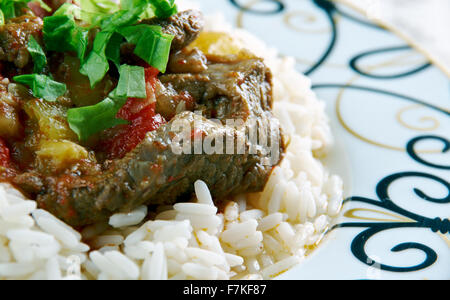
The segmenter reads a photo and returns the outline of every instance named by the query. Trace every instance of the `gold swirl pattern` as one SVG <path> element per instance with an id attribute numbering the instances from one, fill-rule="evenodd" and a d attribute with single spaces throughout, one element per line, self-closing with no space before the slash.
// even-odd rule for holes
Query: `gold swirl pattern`
<path id="1" fill-rule="evenodd" d="M 400 146 L 391 145 L 373 140 L 373 139 L 366 137 L 352 129 L 346 122 L 343 117 L 341 109 L 341 104 L 343 100 L 343 96 L 345 91 L 345 87 L 341 88 L 336 99 L 336 114 L 340 124 L 342 125 L 345 130 L 358 139 L 374 146 L 396 151 L 405 152 L 406 150 L 404 146 L 400 147 Z M 398 55 L 384 62 L 371 65 L 366 65 L 365 69 L 370 72 L 376 70 L 380 70 L 384 68 L 412 66 L 415 64 L 423 63 L 424 61 L 411 60 L 413 53 L 404 54 Z M 422 117 L 419 121 L 426 122 L 424 121 L 433 122 L 432 126 L 424 127 L 419 127 L 408 124 L 403 118 L 403 114 L 412 109 L 415 109 L 423 107 L 422 105 L 414 105 L 401 109 L 396 115 L 396 121 L 401 125 L 409 129 L 420 132 L 427 131 L 434 131 L 440 127 L 440 122 L 435 118 L 431 116 Z M 349 86 L 362 77 L 358 73 L 345 84 Z M 423 150 L 417 152 L 419 153 L 439 153 L 442 151 L 438 149 L 431 149 L 429 150 Z"/>
<path id="2" fill-rule="evenodd" d="M 297 19 L 309 25 L 319 22 L 317 16 L 310 12 L 306 11 L 296 10 L 297 11 L 288 12 L 284 15 L 283 20 L 284 24 L 289 28 L 293 30 L 301 33 L 318 34 L 326 34 L 330 32 L 330 27 L 313 29 L 305 26 L 301 26 L 293 20 Z"/>
<path id="3" fill-rule="evenodd" d="M 329 34 L 331 31 L 330 27 L 312 28 L 309 27 L 313 24 L 319 23 L 319 19 L 317 15 L 312 11 L 300 10 L 295 10 L 287 12 L 283 15 L 283 22 L 286 27 L 291 29 L 299 33 L 308 34 L 315 34 L 319 35 L 324 34 Z M 239 28 L 245 28 L 244 22 L 244 18 L 246 15 L 245 10 L 240 10 L 237 15 L 236 20 L 236 26 Z M 311 60 L 295 56 L 294 58 L 298 64 L 309 66 L 313 65 L 315 63 Z M 328 62 L 324 64 L 329 67 L 342 69 L 347 68 L 347 64 L 343 64 Z M 256 5 L 263 2 L 262 0 L 253 0 L 242 6 L 246 9 L 251 9 Z M 335 16 L 334 19 L 336 24 L 340 22 L 341 18 L 340 16 Z M 280 56 L 284 57 L 287 56 L 281 53 Z M 298 20 L 301 22 L 294 22 Z M 303 22 L 304 24 L 300 23 Z"/>
<path id="4" fill-rule="evenodd" d="M 430 125 L 421 127 L 409 124 L 403 117 L 403 115 L 409 111 L 422 108 L 422 106 L 420 105 L 411 105 L 406 107 L 405 107 L 398 111 L 396 115 L 397 120 L 400 124 L 409 129 L 416 131 L 421 131 L 425 132 L 437 130 L 440 126 L 440 121 L 435 118 L 431 116 L 424 116 L 417 120 L 423 123 L 431 123 Z"/>
<path id="5" fill-rule="evenodd" d="M 411 222 L 412 220 L 408 218 L 391 213 L 373 209 L 357 208 L 353 209 L 351 209 L 345 212 L 344 215 L 345 217 L 355 219 L 370 221 L 391 222 Z M 393 218 L 380 218 L 368 217 L 359 215 L 357 214 L 362 212 L 378 214 L 384 216 L 391 217 Z"/>
<path id="6" fill-rule="evenodd" d="M 342 127 L 349 133 L 358 139 L 366 143 L 370 144 L 374 146 L 383 148 L 395 151 L 405 152 L 406 151 L 405 147 L 396 146 L 376 141 L 372 139 L 366 137 L 360 134 L 351 128 L 344 119 L 342 114 L 341 107 L 345 90 L 345 87 L 341 88 L 336 99 L 336 105 L 335 109 L 338 120 Z M 397 120 L 401 125 L 413 130 L 418 131 L 425 131 L 425 128 L 415 128 L 405 122 L 401 119 L 399 119 L 399 114 L 402 115 L 406 109 L 404 107 L 397 115 Z M 426 131 L 432 131 L 439 128 L 440 121 L 430 116 L 420 118 L 423 121 L 433 121 L 434 123 L 433 128 L 429 127 Z M 421 150 L 416 152 L 419 153 L 428 154 L 433 153 L 440 153 L 443 151 L 440 149 L 430 149 L 428 150 Z M 424 107 L 421 105 L 414 105 L 418 107 Z M 411 109 L 411 107 L 407 107 L 407 111 Z"/>
<path id="7" fill-rule="evenodd" d="M 311 28 L 311 24 L 320 23 L 314 12 L 298 9 L 289 11 L 283 14 L 282 18 L 285 26 L 301 34 L 323 34 L 330 33 L 330 27 L 316 28 Z M 363 71 L 368 72 L 386 70 L 397 67 L 411 67 L 422 64 L 426 62 L 423 57 L 418 57 L 414 51 L 409 51 L 405 53 L 398 54 L 384 61 L 373 64 L 364 64 L 360 66 Z M 341 107 L 345 88 L 340 90 L 336 100 L 336 114 L 339 122 L 345 130 L 358 139 L 374 146 L 395 151 L 405 152 L 405 146 L 390 145 L 365 136 L 350 127 L 344 119 L 342 114 Z M 405 120 L 404 115 L 408 112 L 414 109 L 419 109 L 420 105 L 406 107 L 397 112 L 396 117 L 397 123 L 404 127 L 418 132 L 433 131 L 439 128 L 440 124 L 439 120 L 431 116 L 424 116 L 419 121 L 423 123 L 432 123 L 428 126 L 419 126 L 410 124 Z M 244 28 L 244 19 L 246 15 L 245 10 L 240 10 L 237 15 L 236 20 L 237 27 Z M 242 6 L 247 9 L 251 9 L 265 1 L 259 0 L 251 0 Z M 347 68 L 345 64 L 325 62 L 325 66 L 336 68 Z M 295 57 L 297 63 L 303 65 L 311 65 L 313 62 L 307 59 Z M 346 83 L 349 85 L 361 78 L 361 75 L 357 74 Z M 430 149 L 432 150 L 423 150 L 418 153 L 436 153 L 440 150 Z M 341 16 L 334 16 L 335 21 L 339 20 Z"/>
<path id="8" fill-rule="evenodd" d="M 251 18 L 255 16 L 269 15 L 275 18 L 266 18 L 273 28 L 281 24 L 282 28 L 275 28 L 274 32 L 285 31 L 287 36 L 268 37 L 278 41 L 287 41 L 281 56 L 294 56 L 298 68 L 307 67 L 306 75 L 315 74 L 312 78 L 315 88 L 331 88 L 336 94 L 327 100 L 334 104 L 336 120 L 333 120 L 337 131 L 345 131 L 356 139 L 351 138 L 349 144 L 359 143 L 358 140 L 381 149 L 410 153 L 402 142 L 424 133 L 431 137 L 438 135 L 448 123 L 442 117 L 449 110 L 421 100 L 430 93 L 408 96 L 410 91 L 404 91 L 403 79 L 409 79 L 414 84 L 425 85 L 427 80 L 434 86 L 428 75 L 435 76 L 426 56 L 420 55 L 403 42 L 393 45 L 392 35 L 363 17 L 354 17 L 343 10 L 334 1 L 326 0 L 241 0 L 238 4 L 233 0 L 234 5 L 240 8 L 236 18 L 236 27 L 249 29 L 252 24 L 256 32 L 259 28 L 249 21 L 254 19 L 255 23 L 265 20 Z M 401 172 L 385 177 L 377 186 L 378 201 L 358 196 L 348 198 L 345 203 L 365 203 L 371 205 L 369 208 L 358 205 L 343 209 L 342 216 L 354 221 L 337 224 L 331 230 L 338 228 L 365 228 L 362 232 L 353 239 L 351 250 L 354 256 L 363 263 L 367 264 L 366 242 L 374 235 L 386 230 L 405 228 L 428 228 L 442 239 L 450 249 L 449 220 L 438 218 L 434 219 L 415 214 L 404 208 L 398 207 L 389 197 L 388 188 L 397 179 L 412 176 L 432 179 L 448 187 L 447 182 L 431 174 L 418 172 Z M 434 264 L 438 256 L 434 249 L 420 243 L 399 243 L 393 251 L 413 249 L 421 250 L 426 257 L 423 263 L 406 267 L 392 266 L 379 264 L 382 270 L 405 273 L 424 269 Z M 370 124 L 364 126 L 355 116 L 351 101 L 369 101 L 375 108 L 368 113 L 377 118 L 377 122 L 390 122 L 383 125 L 384 132 L 376 131 L 376 127 Z M 297 51 L 289 47 L 301 38 L 303 43 L 313 47 Z M 442 149 L 414 149 L 414 154 L 423 153 L 443 153 Z M 445 199 L 434 199 L 419 193 L 419 197 L 426 201 L 442 203 Z M 355 30 L 355 24 L 367 27 L 367 31 L 344 31 L 345 26 Z M 270 13 L 263 4 L 278 5 Z M 392 89 L 388 90 L 382 86 L 388 81 Z M 329 38 L 327 47 L 323 47 L 324 38 Z M 366 103 L 361 103 L 361 112 L 365 111 Z M 262 31 L 261 36 L 266 39 L 267 32 Z M 365 97 L 366 93 L 372 93 L 371 97 Z M 396 79 L 401 84 L 395 86 Z M 377 100 L 381 100 L 382 105 L 378 105 Z M 322 71 L 314 73 L 320 67 Z M 431 73 L 422 73 L 423 69 Z M 396 135 L 402 138 L 395 140 Z M 335 25 L 339 19 L 339 26 Z M 352 92 L 359 91 L 359 95 Z"/>
<path id="9" fill-rule="evenodd" d="M 236 20 L 236 26 L 239 28 L 244 28 L 243 21 L 245 14 L 245 10 L 243 9 L 239 11 Z M 246 9 L 249 9 L 256 5 L 257 4 L 263 2 L 260 0 L 252 0 L 254 1 L 250 1 L 245 5 L 242 6 Z"/>

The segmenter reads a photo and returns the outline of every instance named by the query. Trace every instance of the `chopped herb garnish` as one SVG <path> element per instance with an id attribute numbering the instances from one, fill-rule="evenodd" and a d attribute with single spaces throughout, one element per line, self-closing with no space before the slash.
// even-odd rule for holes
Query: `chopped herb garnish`
<path id="1" fill-rule="evenodd" d="M 80 19 L 81 17 L 81 8 L 78 6 L 74 4 L 70 3 L 65 3 L 57 9 L 53 14 L 53 16 L 73 16 L 77 19 Z"/>
<path id="2" fill-rule="evenodd" d="M 71 129 L 77 134 L 80 140 L 86 140 L 92 135 L 101 131 L 128 122 L 116 118 L 117 114 L 129 98 L 146 98 L 145 70 L 142 66 L 121 65 L 121 46 L 125 41 L 135 46 L 134 54 L 161 72 L 165 72 L 169 57 L 173 36 L 163 33 L 161 27 L 142 24 L 137 24 L 141 19 L 154 17 L 167 18 L 176 13 L 177 9 L 174 0 L 121 0 L 120 4 L 107 0 L 78 0 L 79 6 L 71 3 L 65 3 L 51 16 L 44 18 L 43 34 L 44 48 L 32 36 L 29 40 L 27 48 L 33 59 L 34 67 L 34 74 L 22 75 L 14 77 L 15 81 L 29 86 L 34 96 L 49 101 L 56 101 L 58 97 L 64 95 L 67 89 L 65 84 L 54 81 L 51 76 L 44 75 L 47 64 L 46 51 L 65 52 L 74 52 L 80 60 L 80 73 L 88 77 L 93 89 L 105 76 L 109 72 L 111 62 L 115 64 L 120 75 L 118 85 L 109 95 L 106 99 L 94 105 L 69 109 L 67 119 Z M 4 24 L 6 20 L 15 16 L 32 0 L 0 0 L 0 24 Z M 49 9 L 42 0 L 39 0 L 42 8 Z M 95 29 L 99 31 L 93 36 Z"/>
<path id="3" fill-rule="evenodd" d="M 47 50 L 50 51 L 63 52 L 72 51 L 76 52 L 81 62 L 84 60 L 88 42 L 88 36 L 89 30 L 85 28 L 78 26 L 75 22 L 72 16 L 62 15 L 55 15 L 44 18 L 44 24 L 43 33 L 45 45 Z"/>
<path id="4" fill-rule="evenodd" d="M 140 6 L 134 7 L 128 10 L 121 10 L 107 17 L 101 22 L 100 26 L 103 31 L 116 31 L 118 28 L 131 25 L 135 23 L 139 20 L 139 17 L 146 5 L 142 5 Z"/>
<path id="5" fill-rule="evenodd" d="M 57 82 L 53 80 L 49 77 L 45 75 L 33 74 L 27 74 L 13 77 L 13 80 L 19 83 L 27 85 L 31 89 L 33 96 L 44 99 L 48 101 L 52 102 L 56 101 L 58 97 L 64 95 L 67 89 L 65 84 Z"/>
<path id="6" fill-rule="evenodd" d="M 39 3 L 40 7 L 49 12 L 51 11 L 51 8 L 42 0 L 4 0 L 0 1 L 0 9 L 2 13 L 3 19 L 3 23 L 0 24 L 4 24 L 5 20 L 7 20 L 11 18 L 14 18 L 21 15 L 23 9 L 27 8 L 28 3 L 32 2 L 36 2 Z"/>
<path id="7" fill-rule="evenodd" d="M 108 32 L 102 31 L 97 34 L 95 38 L 92 51 L 90 52 L 85 61 L 81 66 L 80 73 L 89 77 L 90 83 L 92 88 L 103 79 L 109 69 L 109 65 L 108 60 L 106 54 L 106 49 L 110 39 L 113 34 L 112 32 Z"/>
<path id="8" fill-rule="evenodd" d="M 41 73 L 45 70 L 44 69 L 47 64 L 47 60 L 44 52 L 41 46 L 40 45 L 33 36 L 30 36 L 29 39 L 27 49 L 29 52 L 33 60 L 34 66 L 33 72 L 36 73 Z"/>
<path id="9" fill-rule="evenodd" d="M 119 70 L 120 76 L 119 82 L 118 84 L 116 94 L 124 96 L 131 98 L 145 98 L 146 94 L 145 71 L 143 67 L 138 66 L 122 65 Z"/>
<path id="10" fill-rule="evenodd" d="M 174 4 L 175 0 L 154 0 L 150 1 L 151 5 L 153 8 L 156 16 L 160 18 L 168 18 L 177 12 L 177 7 L 175 3 Z"/>
<path id="11" fill-rule="evenodd" d="M 102 80 L 109 69 L 109 61 L 112 61 L 117 67 L 120 63 L 120 51 L 119 47 L 122 40 L 115 33 L 119 33 L 130 43 L 135 45 L 134 54 L 141 58 L 150 65 L 162 72 L 166 72 L 166 68 L 169 58 L 171 44 L 174 36 L 162 33 L 162 27 L 141 24 L 139 25 L 131 25 L 138 21 L 140 16 L 149 3 L 146 1 L 139 1 L 135 7 L 132 7 L 128 10 L 120 10 L 102 20 L 100 26 L 102 30 L 97 35 L 95 39 L 93 48 L 86 60 L 82 65 L 80 72 L 89 77 L 91 86 L 93 87 Z"/>
<path id="12" fill-rule="evenodd" d="M 143 32 L 143 34 L 135 47 L 134 53 L 145 61 L 150 65 L 154 67 L 163 73 L 165 73 L 169 57 L 171 46 L 172 41 L 174 36 L 162 33 L 162 32 L 149 28 Z"/>
<path id="13" fill-rule="evenodd" d="M 116 33 L 114 33 L 111 37 L 106 48 L 105 52 L 107 59 L 111 61 L 116 65 L 116 66 L 118 70 L 120 66 L 120 49 L 121 45 L 124 41 L 124 39 L 120 34 Z"/>
<path id="14" fill-rule="evenodd" d="M 5 18 L 4 14 L 2 10 L 0 10 L 0 25 L 4 25 L 5 23 Z"/>
<path id="15" fill-rule="evenodd" d="M 174 36 L 162 33 L 162 28 L 159 26 L 153 26 L 142 24 L 139 25 L 124 27 L 118 30 L 119 33 L 123 35 L 128 42 L 136 45 L 134 53 L 155 68 L 164 73 L 168 62 L 172 40 L 173 40 Z"/>
<path id="16" fill-rule="evenodd" d="M 126 102 L 128 98 L 145 98 L 146 94 L 145 71 L 143 67 L 126 65 L 122 65 L 119 69 L 120 76 L 117 88 L 111 92 L 107 98 L 95 105 L 70 109 L 68 111 L 67 119 L 70 127 L 78 136 L 80 140 L 86 140 L 92 135 L 99 132 L 116 126 L 122 124 L 128 124 L 127 121 L 116 118 L 117 114 Z"/>
<path id="17" fill-rule="evenodd" d="M 108 98 L 107 98 L 95 105 L 69 109 L 67 113 L 67 118 L 70 128 L 77 134 L 79 139 L 84 141 L 94 134 L 107 129 L 123 124 L 128 124 L 128 122 L 124 120 L 115 118 L 119 111 L 127 101 L 127 97 L 114 97 L 114 90 Z"/>

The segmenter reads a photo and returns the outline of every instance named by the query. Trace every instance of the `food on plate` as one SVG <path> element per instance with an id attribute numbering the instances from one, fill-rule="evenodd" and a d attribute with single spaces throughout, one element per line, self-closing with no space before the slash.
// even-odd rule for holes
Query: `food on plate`
<path id="1" fill-rule="evenodd" d="M 318 159 L 332 140 L 323 107 L 310 91 L 306 80 L 294 71 L 289 61 L 281 60 L 251 35 L 241 32 L 208 30 L 209 25 L 221 26 L 220 21 L 212 22 L 196 9 L 181 10 L 170 0 L 109 2 L 81 1 L 75 4 L 71 1 L 1 2 L 3 23 L 0 27 L 0 182 L 0 252 L 9 254 L 5 264 L 0 264 L 0 277 L 63 277 L 61 261 L 51 260 L 52 254 L 58 254 L 60 258 L 75 255 L 79 261 L 79 277 L 115 279 L 222 279 L 257 276 L 272 277 L 299 262 L 307 246 L 318 242 L 342 200 L 341 180 L 327 172 Z M 26 250 L 26 236 L 48 251 Z M 21 204 L 18 214 L 8 215 L 8 207 Z M 184 259 L 172 257 L 179 247 Z M 28 269 L 17 269 L 17 264 L 28 264 Z M 113 270 L 123 261 L 122 271 Z M 27 201 L 15 188 L 32 200 Z M 255 265 L 265 265 L 265 272 Z"/>

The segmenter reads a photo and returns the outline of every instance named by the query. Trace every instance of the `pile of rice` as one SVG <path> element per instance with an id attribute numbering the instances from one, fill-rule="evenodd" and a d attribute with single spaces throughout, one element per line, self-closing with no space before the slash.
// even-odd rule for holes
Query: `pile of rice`
<path id="1" fill-rule="evenodd" d="M 343 184 L 340 178 L 329 173 L 320 160 L 332 143 L 332 139 L 323 103 L 318 100 L 312 91 L 309 79 L 295 71 L 295 61 L 291 58 L 280 58 L 275 49 L 269 49 L 259 40 L 247 32 L 233 29 L 218 16 L 207 18 L 206 31 L 217 31 L 224 32 L 233 37 L 233 43 L 263 58 L 274 74 L 274 110 L 290 139 L 286 157 L 274 170 L 263 193 L 242 195 L 230 201 L 221 213 L 214 204 L 205 182 L 197 181 L 195 187 L 197 201 L 193 203 L 179 203 L 169 207 L 160 207 L 157 212 L 147 212 L 147 207 L 141 207 L 129 214 L 118 214 L 111 217 L 108 224 L 96 224 L 86 228 L 80 233 L 47 212 L 36 208 L 36 202 L 26 199 L 10 186 L 0 184 L 0 279 L 222 279 L 272 279 L 301 262 L 311 249 L 315 248 L 339 211 L 342 202 Z"/>

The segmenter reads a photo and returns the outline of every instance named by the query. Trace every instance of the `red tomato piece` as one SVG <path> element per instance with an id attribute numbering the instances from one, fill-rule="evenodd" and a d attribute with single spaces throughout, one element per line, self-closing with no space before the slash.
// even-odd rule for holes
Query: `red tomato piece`
<path id="1" fill-rule="evenodd" d="M 166 123 L 165 119 L 160 115 L 155 113 L 156 107 L 156 103 L 151 101 L 154 96 L 154 91 L 155 85 L 159 71 L 151 67 L 145 68 L 147 98 L 145 99 L 129 98 L 116 117 L 122 119 L 129 121 L 129 125 L 124 125 L 119 128 L 114 128 L 115 132 L 112 138 L 106 140 L 101 143 L 101 148 L 106 150 L 108 159 L 122 158 L 131 151 L 145 138 L 146 134 L 159 128 L 162 124 Z"/>
<path id="2" fill-rule="evenodd" d="M 5 142 L 1 137 L 0 140 L 0 167 L 3 167 L 8 168 L 11 166 L 11 162 L 10 151 Z"/>

